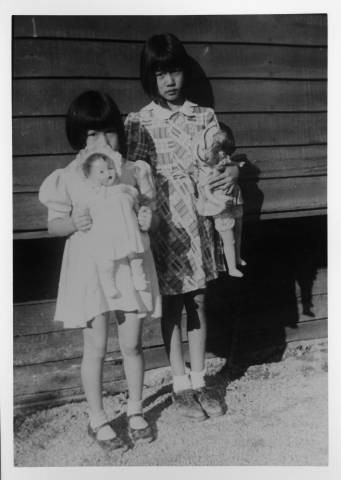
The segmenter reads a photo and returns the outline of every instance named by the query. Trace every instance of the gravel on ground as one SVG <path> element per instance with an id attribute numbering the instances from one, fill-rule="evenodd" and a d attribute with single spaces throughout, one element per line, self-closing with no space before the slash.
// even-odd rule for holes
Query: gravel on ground
<path id="1" fill-rule="evenodd" d="M 320 340 L 311 342 L 302 342 L 286 349 L 281 361 L 272 363 L 254 364 L 243 370 L 224 368 L 225 360 L 216 358 L 208 361 L 208 382 L 215 386 L 227 405 L 227 413 L 223 416 L 198 422 L 178 418 L 171 405 L 170 369 L 161 369 L 146 373 L 145 404 L 146 418 L 150 422 L 156 437 L 152 443 L 131 445 L 124 451 L 104 451 L 87 436 L 87 408 L 85 402 L 69 404 L 34 413 L 15 423 L 15 465 L 24 467 L 73 466 L 293 466 L 326 466 L 328 462 L 328 365 L 327 340 Z M 113 420 L 114 429 L 128 442 L 127 427 L 124 411 L 126 402 L 125 394 L 105 397 L 105 408 Z"/>

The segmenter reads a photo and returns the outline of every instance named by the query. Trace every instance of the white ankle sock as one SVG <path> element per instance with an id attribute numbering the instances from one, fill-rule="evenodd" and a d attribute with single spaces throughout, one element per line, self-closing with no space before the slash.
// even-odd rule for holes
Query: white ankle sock
<path id="1" fill-rule="evenodd" d="M 190 371 L 190 376 L 193 390 L 194 389 L 196 389 L 201 388 L 205 386 L 205 381 L 204 377 L 206 372 L 205 369 L 199 372 L 194 371 Z"/>
<path id="2" fill-rule="evenodd" d="M 185 375 L 174 375 L 173 378 L 173 389 L 175 393 L 184 390 L 190 389 L 192 388 L 190 380 L 188 374 L 183 374 Z"/>
<path id="3" fill-rule="evenodd" d="M 136 401 L 135 401 L 128 399 L 127 406 L 127 414 L 128 416 L 136 414 L 142 413 L 142 400 Z"/>

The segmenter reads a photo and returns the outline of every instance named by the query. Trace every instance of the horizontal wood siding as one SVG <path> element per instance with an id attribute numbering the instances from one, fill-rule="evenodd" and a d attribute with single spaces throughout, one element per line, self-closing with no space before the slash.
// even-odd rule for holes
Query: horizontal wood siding
<path id="1" fill-rule="evenodd" d="M 75 156 L 67 141 L 64 129 L 65 115 L 70 101 L 85 89 L 100 89 L 110 93 L 117 102 L 124 118 L 130 111 L 136 111 L 149 101 L 143 91 L 139 79 L 139 55 L 144 41 L 153 33 L 172 31 L 184 42 L 192 62 L 194 82 L 190 91 L 191 100 L 214 107 L 220 121 L 230 126 L 235 134 L 238 155 L 242 155 L 246 161 L 241 180 L 245 203 L 246 226 L 249 219 L 276 219 L 283 219 L 296 234 L 294 217 L 314 216 L 327 213 L 327 15 L 292 15 L 164 16 L 14 16 L 13 21 L 13 208 L 15 255 L 14 297 L 32 300 L 14 305 L 14 390 L 16 411 L 83 398 L 79 374 L 82 349 L 82 334 L 80 329 L 65 331 L 61 325 L 52 321 L 55 301 L 48 292 L 56 292 L 62 245 L 54 250 L 54 239 L 45 239 L 47 211 L 38 201 L 38 189 L 44 178 L 56 168 L 64 168 Z M 287 262 L 276 257 L 277 242 L 285 243 L 278 232 L 272 239 L 272 228 L 259 227 L 260 222 L 246 230 L 250 274 L 241 290 L 228 282 L 216 300 L 214 318 L 222 315 L 224 328 L 228 328 L 230 313 L 227 299 L 231 297 L 238 303 L 237 336 L 241 352 L 276 343 L 327 336 L 327 288 L 326 262 L 319 256 L 324 247 L 313 244 L 319 234 L 313 229 L 297 248 L 304 253 L 296 262 L 302 270 L 292 276 L 285 266 Z M 104 391 L 112 392 L 126 388 L 115 325 L 112 321 L 104 375 Z M 167 365 L 167 360 L 162 341 L 159 322 L 148 320 L 145 325 L 143 337 L 147 369 Z M 210 335 L 211 344 L 218 345 L 220 324 L 212 323 Z M 29 242 L 34 259 L 24 258 L 21 242 Z M 221 336 L 223 353 L 230 333 Z M 210 350 L 211 354 L 219 354 L 218 347 Z M 262 255 L 266 266 L 257 263 Z M 184 345 L 186 350 L 186 333 L 184 325 Z M 295 244 L 295 235 L 287 242 Z M 264 237 L 257 237 L 264 230 Z"/>
<path id="2" fill-rule="evenodd" d="M 65 137 L 64 118 L 69 103 L 80 92 L 93 87 L 109 92 L 117 100 L 123 115 L 137 110 L 148 101 L 140 86 L 138 66 L 142 43 L 152 32 L 173 31 L 184 41 L 193 63 L 195 80 L 191 95 L 203 104 L 214 105 L 220 120 L 234 130 L 239 153 L 247 154 L 250 162 L 257 165 L 259 178 L 265 178 L 270 174 L 281 184 L 287 167 L 288 177 L 308 175 L 326 175 L 327 19 L 326 15 L 274 15 L 236 16 L 157 17 L 64 17 L 24 16 L 13 17 L 13 117 L 14 197 L 24 192 L 36 192 L 43 178 L 56 167 L 62 167 L 71 158 L 72 152 Z M 292 205 L 280 207 L 271 203 L 277 192 L 265 190 L 264 211 L 288 211 L 288 216 L 301 215 L 302 210 L 308 208 L 309 199 L 301 205 L 294 199 Z M 27 232 L 30 228 L 26 221 L 22 224 L 20 218 L 30 218 L 30 214 L 21 208 L 32 204 L 22 197 L 14 199 L 15 232 Z M 326 198 L 322 180 L 314 202 L 321 208 L 326 208 Z M 32 224 L 32 231 L 45 228 L 40 219 Z M 288 187 L 285 181 L 279 189 L 283 191 Z"/>
<path id="3" fill-rule="evenodd" d="M 58 17 L 40 16 L 22 16 L 16 18 L 14 26 L 14 37 L 41 38 L 64 38 L 121 40 L 143 42 L 149 35 L 171 31 L 185 42 L 207 42 L 252 43 L 327 46 L 327 15 L 306 14 L 296 15 L 253 15 L 209 16 L 205 15 L 189 16 L 107 16 L 62 16 Z"/>

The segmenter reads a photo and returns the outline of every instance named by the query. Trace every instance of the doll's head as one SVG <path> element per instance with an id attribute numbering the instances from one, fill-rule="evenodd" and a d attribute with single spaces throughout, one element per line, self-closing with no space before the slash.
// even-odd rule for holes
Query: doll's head
<path id="1" fill-rule="evenodd" d="M 196 145 L 196 152 L 200 160 L 202 161 L 211 167 L 215 167 L 219 170 L 223 171 L 226 166 L 233 163 L 231 160 L 231 155 L 235 150 L 235 144 L 232 132 L 228 127 L 220 128 L 216 126 L 212 126 L 205 129 L 200 135 Z"/>
<path id="2" fill-rule="evenodd" d="M 231 130 L 226 127 L 223 129 L 219 129 L 215 125 L 204 130 L 199 138 L 196 149 L 197 149 L 197 154 L 200 159 L 209 166 L 214 167 L 221 165 L 222 167 L 232 162 L 230 156 L 234 152 L 235 148 L 234 138 Z"/>
<path id="3" fill-rule="evenodd" d="M 117 152 L 111 152 L 109 148 L 104 149 L 88 149 L 84 151 L 84 157 L 82 160 L 82 170 L 86 178 L 96 187 L 105 186 L 111 186 L 120 183 L 122 156 Z"/>

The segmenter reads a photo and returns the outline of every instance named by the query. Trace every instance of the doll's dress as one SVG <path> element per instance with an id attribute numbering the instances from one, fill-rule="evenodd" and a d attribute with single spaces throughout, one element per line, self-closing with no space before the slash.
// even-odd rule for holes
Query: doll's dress
<path id="1" fill-rule="evenodd" d="M 89 321 L 98 315 L 106 312 L 119 310 L 129 312 L 136 311 L 141 316 L 149 315 L 155 318 L 161 317 L 161 300 L 153 256 L 150 247 L 143 252 L 143 265 L 149 288 L 143 291 L 137 291 L 133 286 L 131 269 L 127 258 L 123 258 L 116 261 L 114 282 L 119 292 L 119 297 L 111 298 L 106 295 L 103 290 L 89 240 L 89 232 L 76 231 L 66 239 L 60 275 L 55 315 L 54 320 L 63 322 L 65 328 L 85 327 Z M 89 204 L 89 199 L 93 193 L 89 189 L 86 179 L 79 175 L 80 162 L 78 156 L 67 167 L 55 170 L 44 180 L 39 192 L 39 199 L 48 209 L 48 220 L 59 218 L 69 218 L 74 208 L 87 209 Z M 131 162 L 126 161 L 123 165 L 121 180 L 124 184 L 141 189 L 141 176 L 149 178 L 152 185 L 152 177 L 149 165 L 143 161 Z"/>
<path id="2" fill-rule="evenodd" d="M 93 221 L 92 228 L 89 233 L 97 256 L 106 260 L 117 260 L 126 257 L 130 254 L 142 253 L 149 248 L 149 236 L 141 232 L 139 227 L 135 210 L 135 206 L 138 198 L 138 190 L 130 185 L 119 184 L 111 186 L 101 186 L 94 194 L 89 205 L 89 211 Z"/>
<path id="3" fill-rule="evenodd" d="M 200 164 L 198 186 L 198 194 L 197 209 L 199 214 L 205 216 L 215 216 L 230 210 L 237 206 L 239 207 L 243 205 L 243 199 L 241 189 L 237 182 L 237 178 L 232 181 L 226 188 L 217 189 L 212 192 L 213 200 L 207 194 L 207 186 L 208 182 L 220 173 L 216 169 L 205 164 L 199 160 Z"/>

